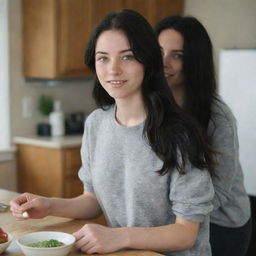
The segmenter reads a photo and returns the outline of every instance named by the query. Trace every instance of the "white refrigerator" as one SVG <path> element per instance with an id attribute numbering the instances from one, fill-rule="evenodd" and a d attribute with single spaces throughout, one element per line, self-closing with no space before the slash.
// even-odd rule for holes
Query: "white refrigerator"
<path id="1" fill-rule="evenodd" d="M 246 191 L 249 195 L 256 196 L 256 49 L 224 49 L 220 52 L 219 75 L 219 92 L 223 99 L 229 106 L 232 110 L 237 120 L 240 154 L 240 159 L 244 174 Z"/>

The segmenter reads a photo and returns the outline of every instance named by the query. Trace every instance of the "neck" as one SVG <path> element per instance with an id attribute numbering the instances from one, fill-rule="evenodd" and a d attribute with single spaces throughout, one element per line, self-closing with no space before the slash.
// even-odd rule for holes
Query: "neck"
<path id="1" fill-rule="evenodd" d="M 172 93 L 174 98 L 176 102 L 179 107 L 183 107 L 184 99 L 184 89 L 181 87 L 177 87 L 175 88 L 171 88 Z"/>
<path id="2" fill-rule="evenodd" d="M 116 107 L 117 105 L 116 112 L 116 119 L 119 124 L 129 127 L 129 126 L 133 126 L 137 125 L 141 123 L 145 120 L 147 115 L 145 107 L 143 102 L 141 98 L 140 100 L 132 100 L 128 101 L 124 100 L 116 100 Z"/>

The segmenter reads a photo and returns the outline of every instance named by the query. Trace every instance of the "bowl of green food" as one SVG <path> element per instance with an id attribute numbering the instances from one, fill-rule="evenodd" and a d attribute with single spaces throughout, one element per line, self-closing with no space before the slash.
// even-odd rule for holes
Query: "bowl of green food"
<path id="1" fill-rule="evenodd" d="M 64 256 L 68 254 L 71 250 L 76 240 L 74 236 L 70 234 L 61 232 L 44 231 L 40 232 L 35 232 L 26 234 L 22 236 L 17 239 L 17 243 L 21 249 L 23 253 L 27 256 Z"/>

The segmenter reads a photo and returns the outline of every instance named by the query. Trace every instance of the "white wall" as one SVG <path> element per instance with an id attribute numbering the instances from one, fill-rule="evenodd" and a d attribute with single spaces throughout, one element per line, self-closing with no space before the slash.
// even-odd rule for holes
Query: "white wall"
<path id="1" fill-rule="evenodd" d="M 201 21 L 206 28 L 212 40 L 215 52 L 216 70 L 218 72 L 219 53 L 221 48 L 256 48 L 256 0 L 185 0 L 184 14 L 189 15 L 193 15 Z"/>

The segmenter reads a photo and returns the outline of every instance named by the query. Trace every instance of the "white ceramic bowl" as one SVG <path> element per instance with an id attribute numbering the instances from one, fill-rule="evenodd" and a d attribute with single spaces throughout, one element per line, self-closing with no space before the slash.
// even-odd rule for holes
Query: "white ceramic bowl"
<path id="1" fill-rule="evenodd" d="M 4 243 L 0 243 L 0 254 L 4 252 L 8 247 L 11 243 L 13 239 L 13 236 L 10 234 L 8 234 L 8 241 Z"/>
<path id="2" fill-rule="evenodd" d="M 61 232 L 56 232 L 45 231 L 41 232 L 35 232 L 26 234 L 22 236 L 17 239 L 17 243 L 20 247 L 23 253 L 27 256 L 64 256 L 68 254 L 71 250 L 75 241 L 76 240 L 74 236 L 70 234 Z M 39 248 L 33 247 L 27 246 L 32 243 L 36 243 L 41 241 L 50 240 L 50 239 L 54 239 L 64 243 L 64 245 L 56 247 L 48 248 Z"/>

